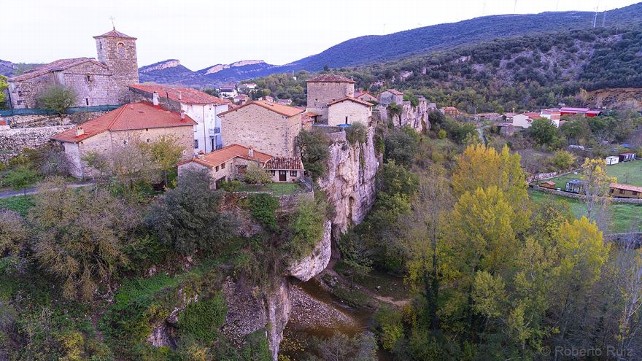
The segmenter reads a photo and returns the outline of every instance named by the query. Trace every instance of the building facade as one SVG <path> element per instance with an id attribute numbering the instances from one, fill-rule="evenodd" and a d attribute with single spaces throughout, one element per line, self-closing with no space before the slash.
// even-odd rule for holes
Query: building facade
<path id="1" fill-rule="evenodd" d="M 220 114 L 223 145 L 237 144 L 247 147 L 278 157 L 295 157 L 295 140 L 302 128 L 302 114 L 304 110 L 288 106 L 262 101 L 254 101 Z"/>
<path id="2" fill-rule="evenodd" d="M 370 103 L 353 98 L 346 97 L 328 104 L 328 120 L 327 124 L 331 126 L 346 125 L 350 125 L 356 122 L 359 122 L 367 126 L 370 122 L 372 114 L 372 106 Z"/>
<path id="3" fill-rule="evenodd" d="M 129 101 L 129 94 L 128 85 L 139 82 L 136 46 L 136 38 L 124 34 L 115 30 L 95 37 L 96 43 L 98 60 L 87 58 L 61 59 L 34 69 L 9 79 L 8 94 L 12 108 L 17 109 L 37 107 L 37 98 L 51 87 L 58 86 L 69 88 L 75 93 L 75 102 L 71 105 L 75 107 L 124 104 Z"/>
<path id="4" fill-rule="evenodd" d="M 218 114 L 228 111 L 230 102 L 228 101 L 191 88 L 154 84 L 134 84 L 129 87 L 132 94 L 132 99 L 137 100 L 144 100 L 161 105 L 165 108 L 179 113 L 183 112 L 197 123 L 194 128 L 194 153 L 208 153 L 223 147 L 221 129 L 221 120 Z"/>
<path id="5" fill-rule="evenodd" d="M 328 119 L 328 104 L 347 97 L 354 97 L 355 92 L 354 87 L 355 81 L 342 76 L 331 74 L 323 74 L 307 81 L 307 111 L 316 114 L 316 122 L 327 123 Z"/>
<path id="6" fill-rule="evenodd" d="M 187 116 L 168 111 L 148 103 L 133 103 L 128 104 L 78 126 L 52 136 L 52 140 L 58 142 L 64 147 L 65 153 L 72 166 L 71 173 L 75 178 L 84 178 L 92 175 L 95 170 L 88 166 L 84 159 L 89 153 L 94 153 L 104 156 L 108 161 L 121 151 L 138 142 L 151 143 L 163 137 L 172 137 L 183 150 L 182 160 L 192 159 L 193 130 L 195 122 Z"/>

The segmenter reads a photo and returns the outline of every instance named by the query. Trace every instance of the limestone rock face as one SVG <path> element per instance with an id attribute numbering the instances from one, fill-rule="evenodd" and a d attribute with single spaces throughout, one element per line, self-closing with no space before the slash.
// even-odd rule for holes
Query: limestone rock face
<path id="1" fill-rule="evenodd" d="M 434 104 L 429 104 L 424 98 L 420 98 L 419 102 L 415 108 L 409 101 L 404 101 L 402 105 L 402 110 L 400 115 L 394 115 L 392 121 L 395 127 L 401 127 L 408 126 L 419 132 L 427 131 L 430 127 L 430 124 L 428 116 L 430 112 L 436 108 L 433 108 Z M 389 118 L 388 109 L 384 106 L 380 105 L 375 108 L 379 112 L 381 119 L 388 121 Z"/>
<path id="2" fill-rule="evenodd" d="M 316 275 L 323 271 L 327 266 L 331 257 L 331 222 L 326 220 L 324 227 L 325 228 L 323 239 L 315 247 L 312 253 L 298 262 L 290 266 L 289 271 L 290 275 L 304 282 L 309 280 Z"/>
<path id="3" fill-rule="evenodd" d="M 343 139 L 336 139 L 330 148 L 330 154 L 328 162 L 328 171 L 324 178 L 318 180 L 319 187 L 327 193 L 330 203 L 335 207 L 335 214 L 332 220 L 331 218 L 333 237 L 345 232 L 350 225 L 360 223 L 370 209 L 375 199 L 375 178 L 379 164 L 379 160 L 376 154 L 374 144 L 374 128 L 369 126 L 366 143 L 352 145 Z"/>

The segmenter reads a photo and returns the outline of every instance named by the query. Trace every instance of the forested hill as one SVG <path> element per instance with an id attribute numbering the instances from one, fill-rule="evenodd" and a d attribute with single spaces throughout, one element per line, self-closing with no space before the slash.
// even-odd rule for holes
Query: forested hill
<path id="1" fill-rule="evenodd" d="M 331 70 L 355 79 L 357 88 L 369 89 L 373 94 L 388 87 L 405 91 L 409 97 L 421 95 L 441 106 L 453 105 L 468 113 L 498 111 L 525 110 L 553 106 L 563 103 L 570 105 L 595 106 L 612 106 L 629 101 L 620 97 L 607 97 L 613 101 L 592 104 L 586 91 L 608 88 L 642 88 L 642 28 L 632 29 L 618 29 L 613 27 L 566 31 L 493 40 L 472 45 L 465 45 L 441 51 L 407 57 L 401 60 L 371 64 L 357 67 Z M 296 80 L 280 75 L 273 75 L 267 78 L 256 80 L 260 87 L 279 97 L 305 101 L 303 90 L 308 73 L 299 72 Z"/>
<path id="2" fill-rule="evenodd" d="M 489 41 L 495 39 L 546 32 L 556 32 L 565 30 L 593 28 L 594 12 L 546 12 L 540 14 L 518 15 L 502 15 L 481 17 L 454 23 L 434 25 L 382 36 L 363 36 L 346 41 L 330 48 L 317 55 L 310 56 L 281 67 L 287 70 L 300 70 L 317 71 L 323 69 L 326 65 L 332 68 L 337 68 L 391 60 L 416 54 L 467 44 Z M 630 6 L 598 14 L 597 25 L 601 26 L 603 21 L 607 27 L 614 26 L 621 27 L 642 22 L 642 2 Z"/>

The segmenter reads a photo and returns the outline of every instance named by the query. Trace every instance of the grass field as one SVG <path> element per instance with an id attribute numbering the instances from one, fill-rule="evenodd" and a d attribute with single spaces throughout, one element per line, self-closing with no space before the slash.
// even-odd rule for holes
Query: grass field
<path id="1" fill-rule="evenodd" d="M 0 210 L 4 209 L 8 209 L 19 213 L 24 216 L 27 214 L 28 210 L 34 206 L 34 201 L 32 196 L 17 196 L 1 199 L 0 200 Z"/>
<path id="2" fill-rule="evenodd" d="M 637 160 L 635 161 L 625 162 L 612 165 L 606 166 L 606 170 L 609 176 L 616 177 L 618 183 L 627 184 L 638 186 L 642 186 L 642 160 Z M 572 179 L 580 179 L 580 174 L 569 174 L 551 179 L 551 181 L 555 182 L 557 188 L 564 189 L 567 182 Z"/>
<path id="3" fill-rule="evenodd" d="M 628 184 L 638 186 L 642 186 L 642 160 L 636 160 L 627 162 L 619 163 L 615 165 L 607 166 L 606 169 L 608 174 L 617 178 L 617 183 Z"/>
<path id="4" fill-rule="evenodd" d="M 611 203 L 610 207 L 611 211 L 611 228 L 608 233 L 617 233 L 630 231 L 632 226 L 636 225 L 638 231 L 642 231 L 642 205 L 627 204 L 619 203 Z M 585 205 L 576 199 L 558 196 L 536 191 L 530 191 L 529 194 L 532 200 L 538 204 L 548 199 L 568 205 L 572 213 L 578 218 L 586 214 L 586 209 Z"/>

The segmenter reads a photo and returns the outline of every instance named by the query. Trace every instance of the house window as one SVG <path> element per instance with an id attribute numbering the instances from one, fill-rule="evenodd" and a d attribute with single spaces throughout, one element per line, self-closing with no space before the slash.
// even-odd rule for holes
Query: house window
<path id="1" fill-rule="evenodd" d="M 624 190 L 622 189 L 620 189 L 619 192 L 619 194 L 624 194 Z"/>
<path id="2" fill-rule="evenodd" d="M 635 196 L 639 195 L 638 194 L 638 192 L 636 191 L 632 191 L 632 195 Z"/>
<path id="3" fill-rule="evenodd" d="M 86 104 L 88 107 L 89 105 L 89 98 L 85 98 Z"/>
<path id="4" fill-rule="evenodd" d="M 150 141 L 149 137 L 148 139 L 147 137 L 146 142 L 149 143 Z"/>
<path id="5" fill-rule="evenodd" d="M 86 80 L 87 82 L 91 82 L 92 80 L 92 76 L 90 75 L 86 75 Z"/>
<path id="6" fill-rule="evenodd" d="M 275 176 L 276 172 L 275 170 L 270 170 L 270 172 L 271 176 Z"/>
<path id="7" fill-rule="evenodd" d="M 297 177 L 298 173 L 296 170 L 292 170 L 294 171 L 290 171 L 290 176 L 293 177 Z"/>
<path id="8" fill-rule="evenodd" d="M 198 148 L 199 147 L 198 142 L 198 141 L 196 138 L 194 141 L 194 148 Z"/>
<path id="9" fill-rule="evenodd" d="M 123 140 L 123 144 L 126 145 L 127 145 L 128 141 L 127 143 L 127 140 Z"/>
<path id="10" fill-rule="evenodd" d="M 219 170 L 219 166 L 216 166 L 215 168 L 215 172 L 218 172 Z"/>
<path id="11" fill-rule="evenodd" d="M 225 169 L 226 164 L 224 163 L 222 164 L 221 165 L 221 169 Z"/>

